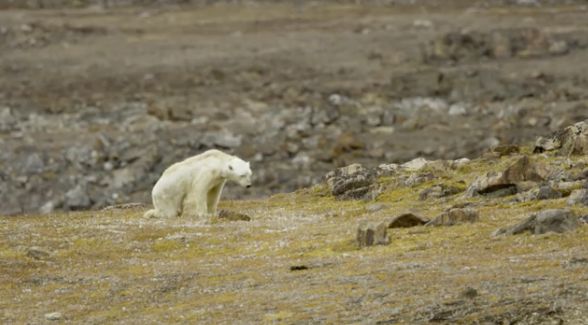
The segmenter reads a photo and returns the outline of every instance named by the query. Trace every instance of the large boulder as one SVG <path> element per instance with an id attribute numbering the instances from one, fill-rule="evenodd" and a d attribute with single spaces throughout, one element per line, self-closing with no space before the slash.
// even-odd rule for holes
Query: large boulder
<path id="1" fill-rule="evenodd" d="M 418 226 L 426 224 L 429 220 L 413 213 L 407 212 L 409 213 L 403 213 L 399 215 L 384 221 L 387 228 L 404 228 Z"/>
<path id="2" fill-rule="evenodd" d="M 359 247 L 363 247 L 377 245 L 387 245 L 390 241 L 387 232 L 388 227 L 387 223 L 383 222 L 378 223 L 376 222 L 366 222 L 361 222 L 358 228 L 356 237 L 357 243 Z"/>
<path id="3" fill-rule="evenodd" d="M 365 168 L 359 164 L 353 164 L 348 166 L 338 169 L 329 173 L 325 176 L 327 183 L 332 194 L 334 196 L 338 199 L 359 199 L 368 198 L 374 187 L 377 176 L 375 171 Z"/>
<path id="4" fill-rule="evenodd" d="M 482 195 L 487 196 L 502 196 L 514 194 L 518 192 L 517 184 L 525 182 L 537 182 L 544 181 L 549 175 L 549 171 L 542 166 L 531 161 L 528 156 L 521 156 L 514 161 L 509 167 L 502 171 L 493 171 L 479 177 L 470 185 L 466 191 L 466 196 L 470 197 Z"/>
<path id="5" fill-rule="evenodd" d="M 580 226 L 580 221 L 569 209 L 550 209 L 541 211 L 535 214 L 531 214 L 528 218 L 517 224 L 506 228 L 498 229 L 493 235 L 514 235 L 529 231 L 532 234 L 543 234 L 549 232 L 564 233 L 575 229 Z"/>
<path id="6" fill-rule="evenodd" d="M 534 153 L 540 153 L 548 151 L 555 151 L 558 155 L 566 156 L 574 154 L 583 155 L 588 154 L 588 119 L 574 124 L 558 131 L 550 137 L 545 138 L 539 137 L 536 141 L 534 149 Z"/>

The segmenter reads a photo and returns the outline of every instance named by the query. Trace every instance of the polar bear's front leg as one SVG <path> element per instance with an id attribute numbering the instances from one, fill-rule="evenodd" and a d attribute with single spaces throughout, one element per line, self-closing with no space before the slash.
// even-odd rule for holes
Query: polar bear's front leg
<path id="1" fill-rule="evenodd" d="M 184 199 L 182 213 L 182 217 L 197 218 L 202 217 L 206 217 L 208 212 L 207 207 L 207 195 L 208 191 L 203 184 L 194 183 L 190 190 L 186 195 Z"/>
<path id="2" fill-rule="evenodd" d="M 208 213 L 212 215 L 212 216 L 216 216 L 217 214 L 217 207 L 224 187 L 225 181 L 223 181 L 218 185 L 214 187 L 208 192 L 207 197 L 207 203 Z"/>

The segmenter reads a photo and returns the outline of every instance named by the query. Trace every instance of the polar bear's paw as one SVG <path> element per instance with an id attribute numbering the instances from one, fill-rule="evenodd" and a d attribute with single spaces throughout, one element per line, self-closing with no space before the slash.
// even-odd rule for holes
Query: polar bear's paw
<path id="1" fill-rule="evenodd" d="M 143 218 L 148 218 L 152 219 L 156 218 L 160 218 L 159 214 L 158 214 L 156 209 L 151 209 L 144 213 Z"/>

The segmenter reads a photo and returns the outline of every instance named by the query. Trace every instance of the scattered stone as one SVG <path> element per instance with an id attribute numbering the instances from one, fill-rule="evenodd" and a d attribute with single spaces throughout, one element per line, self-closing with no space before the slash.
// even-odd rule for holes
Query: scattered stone
<path id="1" fill-rule="evenodd" d="M 387 228 L 404 228 L 424 225 L 430 221 L 427 219 L 412 213 L 404 213 L 394 217 L 384 222 L 387 224 Z"/>
<path id="2" fill-rule="evenodd" d="M 460 168 L 470 163 L 471 161 L 470 159 L 466 158 L 455 159 L 451 164 L 451 168 L 456 169 Z"/>
<path id="3" fill-rule="evenodd" d="M 62 313 L 58 312 L 51 312 L 53 313 L 48 313 L 44 315 L 45 319 L 49 321 L 54 321 L 61 320 L 63 316 Z"/>
<path id="4" fill-rule="evenodd" d="M 402 168 L 409 171 L 418 171 L 422 169 L 426 166 L 428 161 L 425 159 L 421 157 L 412 160 L 401 165 Z"/>
<path id="5" fill-rule="evenodd" d="M 47 258 L 51 256 L 51 253 L 39 247 L 30 247 L 27 251 L 26 255 L 34 259 L 38 260 L 42 260 Z"/>
<path id="6" fill-rule="evenodd" d="M 424 190 L 419 193 L 419 200 L 426 200 L 432 198 L 438 198 L 450 196 L 459 193 L 463 191 L 463 189 L 453 186 L 442 184 L 438 184 Z"/>
<path id="7" fill-rule="evenodd" d="M 520 202 L 526 202 L 536 200 L 540 200 L 557 199 L 563 197 L 562 193 L 554 189 L 549 185 L 543 185 L 538 188 L 535 188 L 522 193 L 519 193 L 516 200 Z"/>
<path id="8" fill-rule="evenodd" d="M 388 225 L 386 222 L 375 223 L 373 222 L 361 222 L 358 228 L 356 239 L 359 247 L 364 247 L 376 245 L 387 245 L 390 241 L 387 233 Z"/>
<path id="9" fill-rule="evenodd" d="M 251 217 L 245 214 L 228 210 L 220 210 L 218 214 L 218 218 L 221 219 L 231 221 L 251 221 Z"/>
<path id="10" fill-rule="evenodd" d="M 385 204 L 379 203 L 373 203 L 366 206 L 366 211 L 372 213 L 388 208 L 389 206 Z"/>
<path id="11" fill-rule="evenodd" d="M 71 210 L 79 210 L 87 208 L 91 205 L 91 200 L 87 193 L 86 188 L 83 184 L 78 184 L 76 187 L 68 191 L 65 195 L 65 205 Z"/>
<path id="12" fill-rule="evenodd" d="M 577 189 L 572 192 L 569 197 L 567 203 L 569 205 L 583 205 L 588 206 L 588 189 Z"/>
<path id="13" fill-rule="evenodd" d="M 483 58 L 490 59 L 504 59 L 514 57 L 540 57 L 567 54 L 570 49 L 566 41 L 557 39 L 536 28 L 503 28 L 492 30 L 488 32 L 480 31 L 460 31 L 447 33 L 423 46 L 423 60 L 428 63 L 449 61 L 456 62 L 479 60 Z"/>
<path id="14" fill-rule="evenodd" d="M 516 235 L 527 231 L 533 234 L 542 234 L 550 232 L 562 233 L 576 229 L 580 224 L 579 219 L 573 215 L 571 211 L 566 209 L 550 209 L 541 211 L 535 214 L 531 214 L 529 217 L 518 224 L 505 228 L 499 229 L 493 233 L 495 236 L 502 235 Z"/>
<path id="15" fill-rule="evenodd" d="M 573 257 L 568 263 L 571 264 L 588 264 L 588 258 Z"/>
<path id="16" fill-rule="evenodd" d="M 57 203 L 52 200 L 48 201 L 39 208 L 39 212 L 42 214 L 47 214 L 51 213 L 55 210 L 56 204 Z"/>
<path id="17" fill-rule="evenodd" d="M 541 153 L 547 151 L 556 151 L 558 155 L 567 156 L 574 154 L 583 155 L 588 154 L 588 119 L 574 124 L 556 132 L 552 137 L 547 138 L 539 137 L 535 144 L 534 153 Z"/>
<path id="18" fill-rule="evenodd" d="M 426 226 L 450 226 L 463 223 L 473 223 L 479 221 L 479 215 L 478 211 L 472 208 L 452 208 L 447 210 L 437 217 L 426 224 Z"/>
<path id="19" fill-rule="evenodd" d="M 475 289 L 470 287 L 466 287 L 460 294 L 460 296 L 465 298 L 472 299 L 478 296 L 478 291 Z"/>
<path id="20" fill-rule="evenodd" d="M 290 266 L 290 271 L 295 271 L 308 270 L 309 268 L 308 266 L 304 265 L 292 265 L 294 266 Z"/>
<path id="21" fill-rule="evenodd" d="M 391 163 L 393 164 L 380 164 L 378 167 L 378 172 L 377 172 L 379 176 L 388 176 L 393 174 L 397 172 L 399 168 L 399 164 L 395 164 Z"/>
<path id="22" fill-rule="evenodd" d="M 579 220 L 587 224 L 588 224 L 588 215 L 587 215 L 580 217 Z"/>
<path id="23" fill-rule="evenodd" d="M 402 181 L 403 185 L 409 187 L 413 187 L 421 184 L 428 181 L 435 179 L 437 177 L 432 173 L 424 173 L 416 174 L 418 173 L 414 173 L 412 174 L 411 174 L 406 178 Z"/>
<path id="24" fill-rule="evenodd" d="M 587 183 L 583 180 L 579 181 L 558 182 L 554 183 L 553 186 L 556 190 L 564 194 L 564 196 L 566 195 L 570 195 L 574 190 L 581 189 L 585 187 Z"/>
<path id="25" fill-rule="evenodd" d="M 519 146 L 515 145 L 501 145 L 494 147 L 492 150 L 493 153 L 497 154 L 498 157 L 507 156 L 515 153 L 519 153 L 521 151 L 520 150 Z"/>
<path id="26" fill-rule="evenodd" d="M 0 132 L 7 132 L 11 131 L 15 129 L 16 123 L 16 119 L 12 114 L 11 109 L 8 107 L 0 107 Z"/>

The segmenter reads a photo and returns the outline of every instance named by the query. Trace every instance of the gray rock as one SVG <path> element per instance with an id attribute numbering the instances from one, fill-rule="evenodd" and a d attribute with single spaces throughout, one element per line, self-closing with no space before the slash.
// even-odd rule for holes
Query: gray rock
<path id="1" fill-rule="evenodd" d="M 429 222 L 429 220 L 415 214 L 408 212 L 410 213 L 404 213 L 397 216 L 391 218 L 385 221 L 388 228 L 402 228 L 418 226 L 423 225 Z"/>
<path id="2" fill-rule="evenodd" d="M 373 203 L 366 206 L 366 211 L 372 213 L 388 208 L 389 206 L 385 204 L 379 203 Z"/>
<path id="3" fill-rule="evenodd" d="M 428 63 L 451 61 L 456 62 L 469 61 L 484 59 L 504 59 L 512 57 L 529 57 L 561 55 L 569 51 L 568 43 L 563 40 L 559 40 L 537 28 L 504 28 L 487 31 L 467 31 L 449 32 L 423 46 L 423 60 Z"/>
<path id="4" fill-rule="evenodd" d="M 39 153 L 31 153 L 27 158 L 25 162 L 23 167 L 23 171 L 28 174 L 34 174 L 42 172 L 44 169 L 45 165 Z"/>
<path id="5" fill-rule="evenodd" d="M 14 130 L 16 127 L 17 120 L 16 119 L 13 115 L 10 108 L 8 107 L 0 107 L 0 132 L 8 132 Z"/>
<path id="6" fill-rule="evenodd" d="M 388 226 L 386 222 L 375 223 L 373 222 L 362 222 L 358 227 L 356 239 L 359 247 L 364 247 L 376 245 L 387 245 L 390 241 L 387 232 Z"/>
<path id="7" fill-rule="evenodd" d="M 44 315 L 45 319 L 49 321 L 54 321 L 61 320 L 63 316 L 62 313 L 58 312 L 51 312 L 53 313 L 48 313 Z"/>
<path id="8" fill-rule="evenodd" d="M 326 179 L 332 194 L 339 199 L 357 199 L 366 198 L 370 191 L 374 190 L 373 186 L 376 179 L 376 174 L 374 171 L 363 168 L 360 164 L 353 164 L 329 173 L 325 176 Z"/>
<path id="9" fill-rule="evenodd" d="M 27 251 L 26 255 L 34 259 L 39 260 L 45 259 L 51 256 L 51 253 L 39 247 L 30 247 Z"/>
<path id="10" fill-rule="evenodd" d="M 569 197 L 567 203 L 569 205 L 583 205 L 588 206 L 588 189 L 577 189 L 572 192 Z"/>
<path id="11" fill-rule="evenodd" d="M 479 216 L 478 211 L 472 208 L 452 208 L 447 210 L 426 224 L 426 226 L 450 226 L 463 223 L 473 223 L 479 221 Z"/>
<path id="12" fill-rule="evenodd" d="M 77 186 L 71 189 L 65 194 L 65 198 L 64 203 L 66 207 L 70 210 L 77 210 L 84 209 L 90 207 L 92 203 L 90 198 L 87 192 L 86 186 L 83 184 L 78 184 Z"/>
<path id="13" fill-rule="evenodd" d="M 55 201 L 51 200 L 49 201 L 48 201 L 39 208 L 39 212 L 42 214 L 47 214 L 52 213 L 55 209 L 57 205 Z"/>
<path id="14" fill-rule="evenodd" d="M 450 196 L 459 193 L 464 190 L 457 187 L 442 184 L 438 184 L 424 190 L 419 193 L 419 200 L 426 200 L 432 198 L 438 198 Z"/>
<path id="15" fill-rule="evenodd" d="M 202 142 L 212 147 L 217 146 L 225 148 L 234 148 L 239 147 L 242 143 L 242 136 L 237 136 L 227 132 L 217 132 L 215 133 L 207 133 L 203 138 Z"/>
<path id="16" fill-rule="evenodd" d="M 499 229 L 493 233 L 496 235 L 515 235 L 525 232 L 529 232 L 533 234 L 543 234 L 549 232 L 564 233 L 578 228 L 580 224 L 579 218 L 574 215 L 570 210 L 564 209 L 550 209 L 541 211 L 535 214 L 531 214 L 529 217 L 518 224 L 505 228 Z"/>
<path id="17" fill-rule="evenodd" d="M 412 160 L 401 165 L 401 169 L 402 168 L 409 171 L 418 171 L 422 169 L 427 166 L 428 161 L 425 159 L 421 157 Z"/>
<path id="18" fill-rule="evenodd" d="M 549 185 L 543 185 L 537 188 L 534 188 L 525 192 L 518 194 L 516 200 L 520 202 L 526 202 L 536 200 L 544 200 L 561 198 L 563 196 L 562 193 L 556 190 Z"/>

